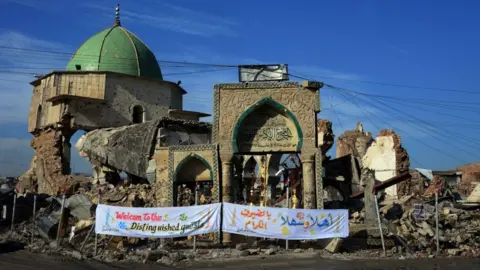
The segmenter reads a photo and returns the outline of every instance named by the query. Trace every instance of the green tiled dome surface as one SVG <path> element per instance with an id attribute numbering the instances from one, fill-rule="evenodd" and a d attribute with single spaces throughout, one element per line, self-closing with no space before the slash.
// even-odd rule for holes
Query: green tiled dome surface
<path id="1" fill-rule="evenodd" d="M 163 80 L 161 70 L 154 54 L 141 40 L 132 33 L 119 25 L 115 25 L 96 34 L 82 44 L 72 57 L 67 66 L 67 71 L 77 71 L 76 65 L 81 65 L 81 71 L 107 71 L 120 73 L 137 76 L 141 76 Z"/>

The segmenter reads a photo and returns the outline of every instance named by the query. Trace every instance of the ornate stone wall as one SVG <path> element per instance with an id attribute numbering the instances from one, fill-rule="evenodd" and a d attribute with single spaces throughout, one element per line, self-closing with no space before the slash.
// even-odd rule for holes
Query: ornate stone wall
<path id="1" fill-rule="evenodd" d="M 217 145 L 213 144 L 206 145 L 197 145 L 175 146 L 169 147 L 168 162 L 168 199 L 168 206 L 174 206 L 174 184 L 175 178 L 179 164 L 189 158 L 198 158 L 208 164 L 212 171 L 211 175 L 213 179 L 213 194 L 214 202 L 220 202 L 220 184 L 218 162 Z"/>
<path id="2" fill-rule="evenodd" d="M 223 84 L 215 85 L 214 94 L 214 116 L 213 141 L 219 144 L 220 148 L 220 152 L 235 152 L 233 144 L 235 127 L 245 112 L 253 112 L 256 104 L 260 102 L 257 106 L 261 106 L 265 103 L 276 108 L 276 112 L 293 122 L 297 121 L 299 127 L 302 133 L 300 135 L 302 140 L 301 149 L 303 152 L 308 151 L 313 155 L 316 151 L 316 114 L 320 109 L 319 89 L 322 83 L 306 82 L 301 83 L 295 82 L 259 82 L 257 83 L 241 83 Z M 285 149 L 277 149 L 275 150 L 291 151 L 291 148 L 286 147 Z M 261 102 L 268 99 L 274 102 Z M 293 117 L 286 117 L 293 115 Z"/>
<path id="3" fill-rule="evenodd" d="M 34 89 L 29 112 L 29 132 L 33 132 L 46 126 L 58 124 L 66 116 L 71 129 L 82 129 L 89 130 L 108 127 L 117 127 L 132 124 L 133 106 L 142 106 L 145 116 L 145 121 L 169 116 L 169 109 L 182 109 L 183 104 L 182 97 L 184 90 L 175 83 L 171 82 L 154 80 L 109 72 L 66 72 L 53 72 L 33 82 Z M 68 104 L 63 102 L 68 97 Z M 190 114 L 187 118 L 193 118 Z"/>
<path id="4" fill-rule="evenodd" d="M 320 100 L 319 91 L 323 83 L 306 81 L 301 83 L 295 82 L 260 82 L 221 84 L 215 85 L 214 92 L 214 124 L 212 132 L 213 141 L 219 145 L 219 151 L 222 167 L 222 201 L 231 203 L 232 197 L 231 190 L 233 185 L 232 180 L 232 155 L 237 154 L 284 152 L 301 152 L 304 184 L 304 208 L 323 207 L 322 173 L 321 164 L 321 151 L 317 150 L 317 119 L 316 115 L 320 110 Z M 230 242 L 229 234 L 224 234 L 224 242 Z"/>

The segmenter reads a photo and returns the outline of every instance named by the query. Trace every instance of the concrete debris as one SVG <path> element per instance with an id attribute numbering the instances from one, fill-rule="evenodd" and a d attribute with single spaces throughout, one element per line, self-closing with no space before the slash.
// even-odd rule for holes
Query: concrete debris
<path id="1" fill-rule="evenodd" d="M 356 130 L 348 130 L 338 137 L 337 144 L 336 155 L 337 159 L 346 155 L 352 155 L 355 157 L 361 158 L 365 155 L 368 148 L 373 140 L 370 132 L 364 132 L 362 123 L 358 122 Z"/>
<path id="2" fill-rule="evenodd" d="M 87 181 L 86 177 L 80 176 L 70 175 L 70 146 L 69 139 L 73 134 L 72 132 L 58 129 L 49 128 L 35 134 L 30 144 L 35 151 L 33 159 L 32 158 L 30 169 L 19 178 L 18 188 L 20 193 L 29 192 L 36 192 L 44 194 L 55 195 L 68 191 L 77 183 L 81 183 Z"/>
<path id="3" fill-rule="evenodd" d="M 317 127 L 318 145 L 321 150 L 322 156 L 322 162 L 327 161 L 325 160 L 330 160 L 330 159 L 329 155 L 327 158 L 326 153 L 330 150 L 334 143 L 334 139 L 335 135 L 333 134 L 332 123 L 331 121 L 324 119 L 319 119 L 317 122 Z"/>
<path id="4" fill-rule="evenodd" d="M 435 223 L 435 209 L 432 197 L 437 191 L 439 196 L 439 235 L 441 256 L 480 256 L 480 210 L 466 210 L 480 208 L 480 183 L 473 180 L 473 176 L 480 175 L 478 164 L 461 167 L 462 174 L 467 176 L 455 189 L 448 185 L 448 181 L 437 175 L 428 178 L 418 170 L 409 171 L 410 163 L 408 154 L 401 144 L 401 138 L 393 130 L 382 130 L 375 139 L 358 123 L 355 130 L 347 131 L 338 138 L 336 160 L 324 155 L 333 146 L 334 138 L 331 121 L 325 120 L 317 121 L 318 143 L 323 155 L 322 162 L 324 169 L 324 196 L 329 198 L 324 207 L 350 208 L 350 236 L 343 239 L 337 238 L 320 241 L 289 241 L 290 251 L 284 250 L 285 240 L 253 240 L 249 237 L 240 237 L 227 248 L 215 243 L 213 234 L 196 243 L 203 247 L 192 251 L 192 237 L 170 241 L 155 239 L 99 236 L 96 255 L 93 237 L 86 238 L 95 223 L 95 210 L 99 203 L 128 207 L 155 207 L 162 204 L 157 201 L 156 192 L 164 192 L 166 187 L 156 183 L 157 168 L 162 164 L 152 164 L 153 150 L 174 145 L 196 144 L 205 143 L 211 127 L 175 120 L 161 119 L 130 126 L 90 131 L 80 139 L 76 146 L 81 154 L 92 162 L 95 173 L 93 178 L 69 175 L 69 157 L 65 154 L 70 146 L 68 142 L 73 132 L 60 128 L 39 130 L 32 141 L 35 153 L 30 169 L 21 177 L 16 187 L 19 195 L 14 230 L 0 236 L 1 241 L 13 241 L 25 243 L 31 251 L 70 257 L 80 260 L 92 258 L 109 262 L 137 262 L 176 265 L 195 261 L 252 256 L 280 256 L 286 252 L 299 253 L 320 248 L 329 256 L 336 256 L 343 252 L 355 253 L 355 248 L 365 256 L 378 256 L 378 248 L 381 244 L 375 201 L 379 202 L 380 221 L 388 249 L 387 256 L 402 256 L 426 257 L 435 255 L 436 228 Z M 0 183 L 0 203 L 6 206 L 7 221 L 10 217 L 16 182 Z M 188 184 L 176 185 L 176 205 L 189 206 L 195 203 L 194 192 Z M 36 216 L 32 217 L 33 197 L 32 192 L 47 194 L 38 198 Z M 60 215 L 61 194 L 66 194 L 64 216 Z M 451 194 L 461 192 L 467 199 L 461 200 Z M 1 229 L 7 231 L 10 227 L 9 222 L 3 222 Z M 127 179 L 120 179 L 119 171 L 127 172 Z M 36 220 L 36 230 L 32 232 L 32 219 Z M 202 131 L 197 133 L 188 131 L 189 128 Z M 210 197 L 201 201 L 211 203 Z"/>
<path id="5" fill-rule="evenodd" d="M 405 148 L 404 149 L 401 143 L 401 137 L 392 130 L 390 129 L 388 130 L 381 130 L 377 137 L 391 137 L 393 140 L 393 146 L 394 144 L 396 167 L 395 165 L 396 175 L 399 175 L 408 172 L 410 167 L 410 160 L 407 152 Z"/>
<path id="6" fill-rule="evenodd" d="M 439 206 L 439 236 L 441 252 L 445 255 L 469 255 L 476 256 L 480 255 L 480 212 L 477 211 L 471 212 L 454 208 L 451 202 L 442 202 Z M 436 234 L 435 219 L 435 208 L 430 205 L 422 205 L 422 207 L 406 208 L 402 217 L 394 222 L 396 226 L 396 234 L 406 239 L 410 248 L 430 254 L 435 254 L 435 239 Z"/>
<path id="7" fill-rule="evenodd" d="M 153 153 L 157 130 L 161 120 L 155 120 L 146 122 L 141 124 L 133 125 L 117 128 L 111 128 L 95 130 L 87 133 L 80 138 L 76 145 L 77 150 L 79 151 L 80 155 L 86 158 L 95 164 L 102 164 L 103 166 L 115 168 L 135 176 L 146 179 L 146 173 L 149 159 Z M 127 156 L 123 153 L 129 153 Z"/>
<path id="8" fill-rule="evenodd" d="M 461 182 L 459 183 L 458 190 L 461 194 L 465 195 L 469 195 L 474 189 L 479 182 L 480 184 L 480 162 L 476 162 L 478 163 L 469 164 L 462 166 L 457 167 L 457 170 L 461 172 L 462 177 L 461 178 Z"/>

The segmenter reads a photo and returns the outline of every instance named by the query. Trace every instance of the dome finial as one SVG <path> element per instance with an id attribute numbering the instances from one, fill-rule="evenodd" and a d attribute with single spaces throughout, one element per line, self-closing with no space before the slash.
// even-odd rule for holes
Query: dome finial
<path id="1" fill-rule="evenodd" d="M 117 3 L 115 11 L 116 11 L 115 14 L 115 26 L 121 26 L 120 19 L 120 8 L 119 3 Z"/>

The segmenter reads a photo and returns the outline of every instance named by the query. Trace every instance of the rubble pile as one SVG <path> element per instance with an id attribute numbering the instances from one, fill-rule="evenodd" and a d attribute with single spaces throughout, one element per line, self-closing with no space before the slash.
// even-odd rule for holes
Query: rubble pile
<path id="1" fill-rule="evenodd" d="M 138 185 L 131 184 L 116 186 L 116 187 L 110 184 L 106 184 L 108 185 L 101 186 L 100 190 L 101 198 L 101 202 L 109 205 L 129 207 L 156 207 L 155 202 L 155 187 L 147 184 L 136 184 Z M 88 197 L 94 204 L 98 204 L 98 189 L 93 188 L 85 193 Z"/>
<path id="2" fill-rule="evenodd" d="M 462 172 L 462 180 L 458 187 L 459 190 L 462 194 L 467 195 L 471 193 L 474 189 L 476 185 L 480 183 L 479 178 L 480 180 L 480 163 L 475 163 L 471 164 L 468 164 L 464 166 L 459 166 L 457 169 Z"/>
<path id="3" fill-rule="evenodd" d="M 480 256 L 480 211 L 467 211 L 454 208 L 451 203 L 446 202 L 439 205 L 439 236 L 440 248 L 445 255 L 460 255 L 465 256 L 469 255 Z M 406 211 L 400 219 L 393 222 L 396 226 L 397 234 L 407 240 L 407 242 L 410 248 L 433 254 L 436 249 L 436 238 L 435 207 L 424 203 L 421 208 L 412 208 Z"/>
<path id="4" fill-rule="evenodd" d="M 329 150 L 330 150 L 334 143 L 334 139 L 335 135 L 333 133 L 332 122 L 328 120 L 324 119 L 319 119 L 317 122 L 317 128 L 318 144 L 321 150 L 322 156 L 322 162 L 325 162 L 326 160 L 330 160 L 331 157 L 326 155 Z"/>
<path id="5" fill-rule="evenodd" d="M 365 155 L 368 148 L 373 140 L 370 132 L 364 132 L 362 123 L 358 122 L 355 130 L 346 130 L 343 134 L 338 137 L 337 142 L 336 157 L 339 158 L 350 154 L 355 157 L 361 158 Z"/>
<path id="6" fill-rule="evenodd" d="M 61 130 L 57 130 L 52 128 L 48 128 L 35 135 L 31 142 L 31 146 L 35 150 L 35 154 L 32 159 L 30 169 L 19 178 L 19 187 L 22 191 L 32 191 L 36 190 L 40 193 L 51 194 L 57 194 L 72 186 L 76 182 L 81 182 L 85 180 L 81 177 L 70 175 L 70 171 L 64 168 L 69 168 L 67 159 L 63 156 L 69 146 L 67 138 L 72 134 L 67 134 Z"/>

